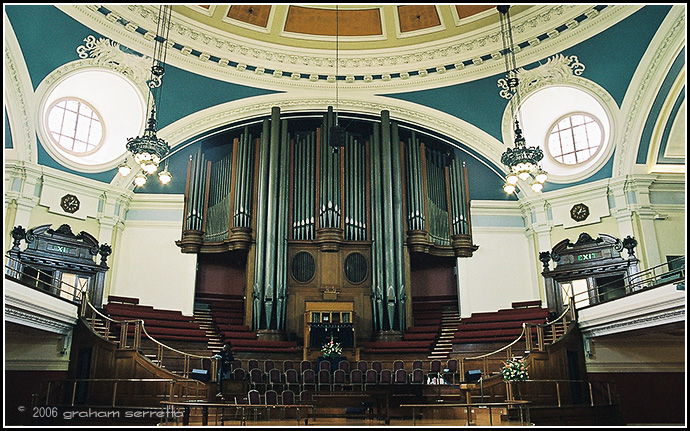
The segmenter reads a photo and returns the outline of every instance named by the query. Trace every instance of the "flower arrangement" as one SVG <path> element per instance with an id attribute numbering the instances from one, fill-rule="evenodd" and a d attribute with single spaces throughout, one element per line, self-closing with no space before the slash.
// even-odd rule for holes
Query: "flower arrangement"
<path id="1" fill-rule="evenodd" d="M 524 359 L 511 359 L 506 362 L 504 362 L 504 366 L 501 370 L 504 380 L 509 381 L 526 381 L 529 377 L 526 368 L 525 364 Z"/>
<path id="2" fill-rule="evenodd" d="M 332 335 L 329 342 L 323 345 L 321 351 L 324 357 L 332 357 L 341 355 L 342 350 L 340 343 L 335 343 Z"/>

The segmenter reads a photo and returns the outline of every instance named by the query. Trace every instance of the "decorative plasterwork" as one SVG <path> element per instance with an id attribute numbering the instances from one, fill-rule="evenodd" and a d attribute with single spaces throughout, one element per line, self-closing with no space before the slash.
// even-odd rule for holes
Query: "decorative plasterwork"
<path id="1" fill-rule="evenodd" d="M 31 105 L 32 85 L 29 79 L 29 74 L 21 53 L 21 49 L 7 18 L 6 14 L 4 18 L 5 29 L 5 89 L 11 97 L 4 98 L 11 130 L 13 134 L 13 146 L 17 153 L 17 159 L 32 162 L 37 162 L 35 131 L 35 124 L 32 120 L 32 109 Z"/>
<path id="2" fill-rule="evenodd" d="M 546 63 L 532 69 L 518 68 L 517 75 L 519 82 L 517 89 L 518 96 L 521 97 L 546 85 L 561 84 L 567 83 L 574 76 L 581 76 L 585 68 L 584 64 L 580 63 L 576 55 L 572 55 L 567 57 L 561 54 L 548 58 Z M 498 85 L 501 89 L 500 96 L 506 99 L 510 99 L 513 94 L 509 87 L 506 77 L 498 80 Z"/>
<path id="3" fill-rule="evenodd" d="M 169 53 L 170 63 L 174 65 L 184 61 L 193 71 L 224 80 L 234 78 L 251 80 L 252 85 L 281 89 L 327 80 L 333 69 L 334 54 L 328 50 L 296 49 L 243 38 L 192 22 L 180 23 L 182 18 L 173 17 L 171 37 L 176 46 Z M 348 86 L 355 88 L 375 88 L 401 86 L 407 89 L 423 78 L 427 86 L 478 78 L 498 73 L 502 65 L 501 58 L 501 41 L 499 29 L 497 25 L 465 36 L 395 49 L 363 51 L 352 51 L 340 57 L 341 79 L 351 75 Z M 567 45 L 572 45 L 634 12 L 636 6 L 618 6 L 551 5 L 536 7 L 515 20 L 515 31 L 526 44 L 521 60 L 536 61 L 538 56 L 553 55 Z M 148 45 L 142 41 L 141 33 L 155 27 L 155 11 L 144 5 L 117 6 L 108 4 L 107 8 L 98 6 L 68 6 L 61 9 L 102 33 L 99 28 L 103 23 L 99 15 L 105 15 L 106 25 L 132 41 L 132 48 L 137 49 Z"/>
<path id="4" fill-rule="evenodd" d="M 589 338 L 681 321 L 685 321 L 685 302 L 686 298 L 685 291 L 679 290 L 672 284 L 634 293 L 618 299 L 578 310 L 578 323 L 584 337 Z"/>
<path id="5" fill-rule="evenodd" d="M 638 145 L 646 120 L 646 116 L 650 113 L 646 110 L 651 104 L 658 91 L 658 87 L 651 87 L 652 83 L 657 85 L 663 81 L 659 76 L 665 74 L 675 58 L 680 48 L 685 46 L 686 23 L 685 19 L 686 7 L 680 5 L 672 8 L 650 45 L 628 87 L 629 91 L 626 95 L 621 107 L 621 111 L 626 113 L 621 138 L 617 140 L 618 149 L 614 159 L 613 177 L 626 172 L 632 172 L 636 163 Z"/>
<path id="6" fill-rule="evenodd" d="M 84 40 L 85 44 L 77 47 L 76 50 L 81 59 L 93 59 L 89 64 L 93 66 L 107 67 L 121 73 L 130 78 L 137 83 L 144 83 L 149 77 L 151 66 L 151 58 L 147 56 L 141 56 L 125 52 L 120 48 L 120 44 L 105 38 L 96 39 L 93 35 L 89 35 Z M 161 77 L 153 77 L 159 80 Z"/>
<path id="7" fill-rule="evenodd" d="M 75 305 L 11 281 L 6 281 L 5 286 L 5 320 L 15 323 L 55 333 L 66 334 L 72 330 L 78 319 L 78 307 Z"/>
<path id="8" fill-rule="evenodd" d="M 615 333 L 640 329 L 650 326 L 654 326 L 664 324 L 685 320 L 686 314 L 684 309 L 677 310 L 655 314 L 600 326 L 592 329 L 583 330 L 583 335 L 587 337 L 596 337 Z"/>
<path id="9" fill-rule="evenodd" d="M 294 97 L 284 94 L 275 94 L 245 99 L 217 106 L 193 114 L 162 129 L 158 135 L 170 142 L 184 142 L 215 128 L 249 119 L 268 115 L 273 107 L 280 107 L 282 113 L 324 109 L 325 106 L 335 106 L 335 100 L 331 97 Z M 392 119 L 416 124 L 463 143 L 471 143 L 471 148 L 498 165 L 503 148 L 500 142 L 480 129 L 453 116 L 409 102 L 376 96 L 365 99 L 340 98 L 339 103 L 343 106 L 347 106 L 347 111 L 366 114 L 379 115 L 382 110 L 388 110 Z M 486 165 L 493 170 L 496 166 Z"/>

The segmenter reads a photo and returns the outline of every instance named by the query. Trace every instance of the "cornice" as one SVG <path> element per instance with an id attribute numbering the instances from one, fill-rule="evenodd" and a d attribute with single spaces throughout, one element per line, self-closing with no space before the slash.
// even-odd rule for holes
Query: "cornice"
<path id="1" fill-rule="evenodd" d="M 5 61 L 4 74 L 5 90 L 12 96 L 4 98 L 11 130 L 15 133 L 12 143 L 14 148 L 18 150 L 18 158 L 33 162 L 37 161 L 35 130 L 35 123 L 31 120 L 33 88 L 29 78 L 28 70 L 23 58 L 22 52 L 13 30 L 5 14 L 4 18 L 5 32 L 4 38 L 5 44 Z"/>
<path id="2" fill-rule="evenodd" d="M 269 44 L 229 34 L 195 23 L 174 14 L 170 39 L 177 45 L 168 52 L 169 64 L 183 65 L 190 71 L 226 81 L 243 81 L 250 85 L 281 90 L 304 86 L 312 88 L 317 84 L 328 84 L 334 82 L 334 53 L 327 50 L 300 49 Z M 353 89 L 374 89 L 378 91 L 408 91 L 421 84 L 426 88 L 463 82 L 500 73 L 504 67 L 500 53 L 502 49 L 499 24 L 477 32 L 436 42 L 393 49 L 350 52 L 344 51 L 340 60 L 340 80 Z M 570 46 L 614 24 L 639 8 L 635 6 L 606 6 L 600 13 L 597 6 L 573 5 L 536 6 L 514 19 L 515 34 L 519 36 L 517 43 L 528 43 L 517 56 L 522 64 L 562 51 L 564 44 Z M 103 7 L 94 5 L 57 6 L 66 13 L 108 37 L 116 37 L 119 42 L 129 44 L 131 49 L 145 52 L 150 49 L 150 42 L 157 12 L 149 5 L 107 5 Z"/>
<path id="3" fill-rule="evenodd" d="M 641 61 L 637 71 L 630 82 L 629 89 L 622 104 L 621 109 L 626 120 L 622 127 L 622 136 L 616 141 L 618 146 L 614 160 L 613 175 L 619 175 L 624 172 L 633 172 L 637 157 L 637 150 L 647 117 L 649 107 L 659 91 L 657 87 L 662 81 L 659 76 L 667 72 L 668 68 L 675 58 L 676 51 L 685 44 L 686 23 L 684 6 L 674 6 L 649 46 Z"/>

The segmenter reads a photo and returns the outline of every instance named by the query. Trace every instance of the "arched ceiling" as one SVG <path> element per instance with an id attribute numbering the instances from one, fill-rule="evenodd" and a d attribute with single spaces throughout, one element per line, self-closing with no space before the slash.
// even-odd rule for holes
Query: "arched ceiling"
<path id="1" fill-rule="evenodd" d="M 465 82 L 501 73 L 504 67 L 501 54 L 503 49 L 498 10 L 493 5 L 174 5 L 169 39 L 172 49 L 168 53 L 169 63 L 192 72 L 222 80 L 237 79 L 246 80 L 249 71 L 251 85 L 280 90 L 293 87 L 328 88 L 335 79 L 348 81 L 348 89 L 367 88 L 398 90 L 402 87 L 412 89 L 422 83 L 409 77 L 426 77 L 422 86 L 442 86 L 450 80 L 454 83 Z M 520 46 L 518 63 L 523 64 L 552 55 L 601 31 L 602 20 L 596 17 L 606 8 L 606 25 L 611 25 L 633 12 L 634 8 L 576 5 L 513 5 L 510 10 L 516 45 Z M 155 32 L 160 5 L 57 5 L 60 9 L 85 25 L 105 35 L 120 34 L 115 38 L 129 48 L 148 55 Z"/>
<path id="2" fill-rule="evenodd" d="M 493 5 L 347 5 L 303 5 L 179 5 L 173 7 L 174 12 L 188 19 L 221 32 L 234 34 L 273 44 L 293 47 L 323 49 L 333 46 L 334 36 L 338 35 L 341 50 L 395 48 L 458 36 L 497 22 L 498 16 Z"/>

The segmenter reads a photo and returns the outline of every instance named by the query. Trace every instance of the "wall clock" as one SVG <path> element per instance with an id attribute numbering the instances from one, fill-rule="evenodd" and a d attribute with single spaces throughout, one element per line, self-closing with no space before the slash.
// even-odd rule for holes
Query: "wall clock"
<path id="1" fill-rule="evenodd" d="M 578 203 L 573 206 L 570 211 L 571 218 L 576 221 L 582 221 L 586 219 L 590 214 L 589 209 L 586 205 L 582 203 Z"/>
<path id="2" fill-rule="evenodd" d="M 75 195 L 67 194 L 61 198 L 60 205 L 63 210 L 68 213 L 74 213 L 78 210 L 80 206 L 80 201 Z"/>

